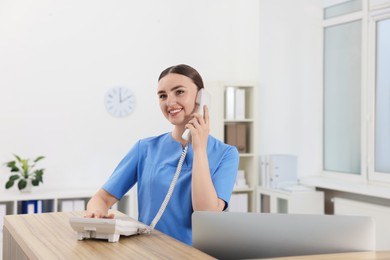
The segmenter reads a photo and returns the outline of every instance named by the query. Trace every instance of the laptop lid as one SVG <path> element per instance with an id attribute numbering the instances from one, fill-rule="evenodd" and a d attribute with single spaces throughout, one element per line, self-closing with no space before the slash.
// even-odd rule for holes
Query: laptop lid
<path id="1" fill-rule="evenodd" d="M 232 259 L 276 257 L 334 253 L 365 251 L 371 251 L 375 249 L 375 225 L 372 217 L 354 216 L 316 215 L 286 214 L 251 213 L 231 212 L 210 212 L 198 211 L 193 213 L 192 218 L 193 247 L 219 259 Z"/>

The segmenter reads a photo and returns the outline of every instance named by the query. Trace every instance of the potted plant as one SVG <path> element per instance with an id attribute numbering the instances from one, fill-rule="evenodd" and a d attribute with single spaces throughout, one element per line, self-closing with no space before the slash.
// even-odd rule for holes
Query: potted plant
<path id="1" fill-rule="evenodd" d="M 16 181 L 20 191 L 27 189 L 32 185 L 37 186 L 41 183 L 43 183 L 44 168 L 36 169 L 36 163 L 41 160 L 45 158 L 44 156 L 39 156 L 30 163 L 30 159 L 23 159 L 19 156 L 14 154 L 16 160 L 10 161 L 5 163 L 6 166 L 10 168 L 11 173 L 17 173 L 12 175 L 11 175 L 5 185 L 5 188 L 8 189 L 12 187 Z"/>

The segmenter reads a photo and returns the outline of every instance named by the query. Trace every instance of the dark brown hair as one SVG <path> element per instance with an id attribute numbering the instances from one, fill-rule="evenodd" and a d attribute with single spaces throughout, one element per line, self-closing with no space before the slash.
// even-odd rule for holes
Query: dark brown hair
<path id="1" fill-rule="evenodd" d="M 198 90 L 199 90 L 205 87 L 204 86 L 202 78 L 198 71 L 191 67 L 191 66 L 184 64 L 181 64 L 169 67 L 162 71 L 158 79 L 159 82 L 162 78 L 171 73 L 175 73 L 178 74 L 183 75 L 191 79 L 198 88 Z"/>

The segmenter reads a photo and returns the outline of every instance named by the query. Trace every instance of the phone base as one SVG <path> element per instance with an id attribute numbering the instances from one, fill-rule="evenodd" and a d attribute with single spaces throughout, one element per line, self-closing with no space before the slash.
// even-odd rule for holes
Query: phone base
<path id="1" fill-rule="evenodd" d="M 70 223 L 71 227 L 77 232 L 77 240 L 92 239 L 105 239 L 109 242 L 118 242 L 121 235 L 126 236 L 130 236 L 140 234 L 149 233 L 151 232 L 150 227 L 136 220 L 127 217 L 125 218 L 116 218 L 114 219 L 96 218 L 70 217 Z"/>
<path id="2" fill-rule="evenodd" d="M 83 232 L 77 232 L 77 238 L 78 240 L 91 239 L 104 239 L 109 241 L 107 242 L 111 242 L 114 243 L 119 241 L 120 235 L 121 234 L 116 234 L 98 233 L 95 231 L 87 231 Z M 136 232 L 135 234 L 137 234 Z"/>

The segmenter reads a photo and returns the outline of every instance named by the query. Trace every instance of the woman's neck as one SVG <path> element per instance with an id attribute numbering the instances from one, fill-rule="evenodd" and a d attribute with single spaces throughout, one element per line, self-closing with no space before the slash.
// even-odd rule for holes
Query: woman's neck
<path id="1" fill-rule="evenodd" d="M 184 148 L 187 144 L 187 141 L 182 138 L 182 134 L 184 133 L 185 129 L 185 128 L 175 126 L 172 132 L 172 138 L 176 141 L 181 143 Z"/>

